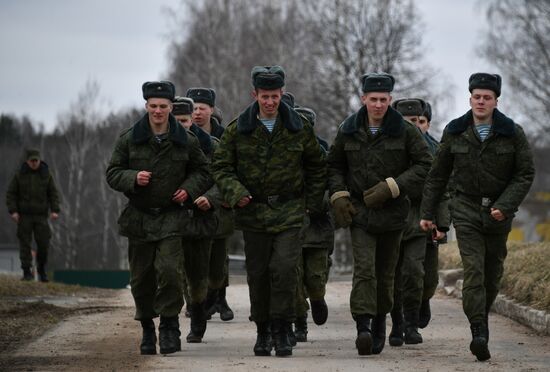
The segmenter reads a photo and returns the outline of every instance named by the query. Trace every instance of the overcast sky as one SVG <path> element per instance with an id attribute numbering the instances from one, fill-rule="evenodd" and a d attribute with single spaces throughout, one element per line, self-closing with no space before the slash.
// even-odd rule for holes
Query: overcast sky
<path id="1" fill-rule="evenodd" d="M 0 0 L 0 49 L 2 53 L 0 60 L 0 113 L 27 115 L 34 121 L 41 122 L 50 131 L 56 124 L 58 115 L 67 110 L 88 81 L 98 82 L 105 111 L 116 110 L 132 106 L 142 106 L 141 85 L 144 81 L 164 78 L 168 68 L 167 58 L 168 36 L 172 23 L 166 12 L 166 8 L 181 9 L 179 0 L 104 0 L 84 1 L 62 0 Z M 490 67 L 476 56 L 475 48 L 479 43 L 485 14 L 476 1 L 432 0 L 415 0 L 426 26 L 425 36 L 427 60 L 453 80 L 457 89 L 455 109 L 444 113 L 435 111 L 438 121 L 446 121 L 467 111 L 467 79 L 472 72 L 489 71 Z"/>

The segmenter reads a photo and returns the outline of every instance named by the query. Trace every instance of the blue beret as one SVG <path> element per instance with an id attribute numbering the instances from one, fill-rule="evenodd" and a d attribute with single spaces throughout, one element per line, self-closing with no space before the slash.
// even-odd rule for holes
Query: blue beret
<path id="1" fill-rule="evenodd" d="M 142 88 L 143 98 L 146 100 L 150 98 L 165 98 L 173 101 L 175 94 L 175 87 L 173 83 L 169 81 L 152 81 L 143 83 Z"/>
<path id="2" fill-rule="evenodd" d="M 371 92 L 389 92 L 393 91 L 395 80 L 393 76 L 389 74 L 385 73 L 372 73 L 368 74 L 365 74 L 361 76 L 362 89 L 364 93 Z"/>
<path id="3" fill-rule="evenodd" d="M 497 97 L 499 97 L 501 93 L 501 79 L 500 75 L 496 74 L 482 73 L 475 73 L 470 76 L 469 81 L 469 88 L 470 94 L 475 88 L 482 89 L 488 89 L 494 91 Z"/>
<path id="4" fill-rule="evenodd" d="M 203 103 L 207 104 L 212 107 L 215 107 L 216 94 L 214 89 L 206 88 L 189 88 L 186 93 L 186 97 L 190 98 L 196 103 Z"/>
<path id="5" fill-rule="evenodd" d="M 284 69 L 280 66 L 275 65 L 275 66 L 254 66 L 251 72 L 252 84 L 256 89 L 261 89 L 272 90 L 282 88 L 285 84 L 285 74 Z"/>

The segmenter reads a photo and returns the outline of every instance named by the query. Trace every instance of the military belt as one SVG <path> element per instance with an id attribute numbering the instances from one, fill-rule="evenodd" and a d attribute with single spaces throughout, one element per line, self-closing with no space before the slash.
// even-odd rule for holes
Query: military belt
<path id="1" fill-rule="evenodd" d="M 177 205 L 173 205 L 165 207 L 157 208 L 150 208 L 139 206 L 134 203 L 130 203 L 134 208 L 143 213 L 145 213 L 154 216 L 158 216 L 168 212 L 171 211 L 177 210 L 182 208 L 181 206 Z"/>
<path id="2" fill-rule="evenodd" d="M 301 198 L 304 195 L 301 193 L 290 193 L 286 194 L 281 194 L 264 196 L 256 195 L 252 195 L 252 197 L 251 201 L 253 202 L 262 203 L 266 204 L 271 205 L 278 202 L 281 203 Z"/>
<path id="3" fill-rule="evenodd" d="M 489 197 L 474 195 L 464 193 L 460 192 L 457 192 L 457 194 L 466 198 L 481 206 L 485 208 L 488 208 L 492 206 L 494 202 L 494 200 Z"/>

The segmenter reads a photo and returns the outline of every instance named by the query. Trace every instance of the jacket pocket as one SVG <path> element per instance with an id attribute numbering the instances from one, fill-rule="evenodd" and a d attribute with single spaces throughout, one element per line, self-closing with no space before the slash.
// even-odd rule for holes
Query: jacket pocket
<path id="1" fill-rule="evenodd" d="M 126 205 L 121 214 L 117 222 L 119 226 L 119 231 L 120 235 L 128 237 L 137 238 L 143 237 L 145 236 L 144 232 L 142 228 L 142 214 L 131 206 L 130 205 Z"/>

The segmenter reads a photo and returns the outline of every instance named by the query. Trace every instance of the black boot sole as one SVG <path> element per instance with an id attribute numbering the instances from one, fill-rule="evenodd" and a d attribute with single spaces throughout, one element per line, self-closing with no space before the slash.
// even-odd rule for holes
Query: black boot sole
<path id="1" fill-rule="evenodd" d="M 171 354 L 177 352 L 177 347 L 170 347 L 172 348 L 167 348 L 165 349 L 161 348 L 160 350 L 160 354 L 166 355 L 167 354 Z"/>
<path id="2" fill-rule="evenodd" d="M 389 341 L 389 345 L 395 347 L 399 347 L 403 345 L 404 344 L 404 340 L 403 338 L 393 337 L 390 334 Z"/>
<path id="3" fill-rule="evenodd" d="M 229 321 L 234 319 L 234 314 L 231 312 L 230 314 L 226 314 L 224 311 L 224 313 L 220 313 L 220 319 L 223 321 Z"/>
<path id="4" fill-rule="evenodd" d="M 359 355 L 371 355 L 372 353 L 373 339 L 371 334 L 369 333 L 361 333 L 363 334 L 358 335 L 355 344 Z"/>
<path id="5" fill-rule="evenodd" d="M 278 357 L 283 357 L 292 356 L 292 349 L 290 350 L 276 350 L 275 355 Z"/>
<path id="6" fill-rule="evenodd" d="M 254 355 L 257 356 L 271 356 L 271 351 L 263 350 L 254 350 Z"/>
<path id="7" fill-rule="evenodd" d="M 156 348 L 154 349 L 140 349 L 140 354 L 143 355 L 157 355 Z"/>
<path id="8" fill-rule="evenodd" d="M 482 341 L 474 340 L 470 343 L 470 348 L 471 352 L 475 355 L 478 361 L 485 361 L 491 358 L 487 343 Z"/>

